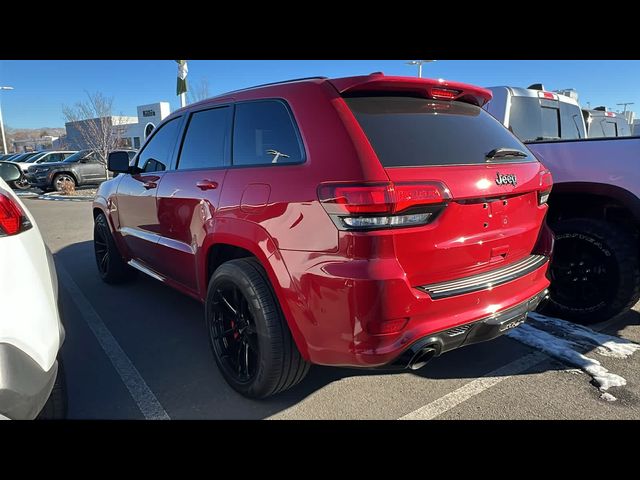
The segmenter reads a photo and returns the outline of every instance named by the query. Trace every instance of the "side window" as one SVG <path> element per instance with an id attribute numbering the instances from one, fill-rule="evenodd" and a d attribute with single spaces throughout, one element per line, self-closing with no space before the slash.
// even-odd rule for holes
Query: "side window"
<path id="1" fill-rule="evenodd" d="M 146 145 L 140 154 L 138 160 L 138 167 L 145 172 L 161 171 L 165 170 L 170 163 L 171 157 L 177 137 L 180 116 L 171 120 L 158 129 Z"/>
<path id="2" fill-rule="evenodd" d="M 185 169 L 199 169 L 220 167 L 226 165 L 226 157 L 231 107 L 221 107 L 213 109 L 195 112 L 190 118 L 180 155 L 177 168 L 180 170 Z"/>
<path id="3" fill-rule="evenodd" d="M 53 153 L 55 154 L 51 154 L 49 160 L 48 158 L 48 162 L 59 162 L 63 160 L 63 158 L 62 154 L 58 153 Z"/>
<path id="4" fill-rule="evenodd" d="M 304 156 L 291 115 L 283 102 L 271 100 L 241 103 L 236 105 L 233 141 L 233 165 L 253 165 L 295 163 L 304 161 Z"/>
<path id="5" fill-rule="evenodd" d="M 97 163 L 99 162 L 98 158 L 98 154 L 96 152 L 92 152 L 86 157 L 87 163 Z"/>

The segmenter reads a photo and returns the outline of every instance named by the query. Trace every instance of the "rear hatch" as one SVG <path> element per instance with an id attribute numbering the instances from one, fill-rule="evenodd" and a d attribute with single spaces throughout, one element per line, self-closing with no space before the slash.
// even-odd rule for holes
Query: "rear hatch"
<path id="1" fill-rule="evenodd" d="M 355 96 L 342 93 L 346 102 L 362 128 L 395 189 L 404 184 L 441 185 L 442 195 L 430 208 L 437 207 L 429 222 L 419 226 L 386 230 L 380 235 L 392 235 L 396 254 L 412 285 L 425 285 L 482 273 L 517 262 L 532 254 L 546 211 L 545 198 L 540 199 L 540 190 L 547 190 L 551 180 L 550 176 L 525 146 L 496 120 L 478 106 L 464 101 L 427 98 L 404 94 L 358 92 Z"/>

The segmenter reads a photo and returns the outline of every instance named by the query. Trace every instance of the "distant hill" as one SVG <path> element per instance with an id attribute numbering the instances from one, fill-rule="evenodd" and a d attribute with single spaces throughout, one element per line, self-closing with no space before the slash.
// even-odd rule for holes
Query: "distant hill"
<path id="1" fill-rule="evenodd" d="M 7 151 L 14 151 L 14 141 L 17 141 L 21 142 L 26 141 L 30 143 L 33 141 L 34 145 L 42 143 L 38 140 L 46 136 L 60 137 L 65 135 L 67 131 L 63 128 L 55 127 L 46 127 L 30 129 L 16 129 L 6 126 L 5 130 L 7 145 Z M 0 154 L 3 151 L 1 143 L 3 142 L 0 136 Z M 19 151 L 21 151 L 22 146 Z"/>
<path id="2" fill-rule="evenodd" d="M 37 138 L 48 135 L 55 136 L 60 136 L 65 134 L 65 128 L 53 127 L 46 127 L 27 129 L 17 129 L 6 126 L 5 130 L 6 134 L 11 136 L 16 139 Z"/>

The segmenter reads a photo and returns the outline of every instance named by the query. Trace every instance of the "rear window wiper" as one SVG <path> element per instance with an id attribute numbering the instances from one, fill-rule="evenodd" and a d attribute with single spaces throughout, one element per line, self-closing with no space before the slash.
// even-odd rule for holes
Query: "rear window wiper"
<path id="1" fill-rule="evenodd" d="M 524 158 L 529 156 L 528 154 L 520 150 L 508 148 L 496 148 L 487 153 L 485 156 L 486 161 L 510 158 Z"/>

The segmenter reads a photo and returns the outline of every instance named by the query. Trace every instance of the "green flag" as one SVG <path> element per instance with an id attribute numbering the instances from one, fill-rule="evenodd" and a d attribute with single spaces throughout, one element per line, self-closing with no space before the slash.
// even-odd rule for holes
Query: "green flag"
<path id="1" fill-rule="evenodd" d="M 186 93 L 187 89 L 187 81 L 186 79 L 188 71 L 187 62 L 186 60 L 175 60 L 178 64 L 177 87 L 177 95 L 184 93 Z"/>

